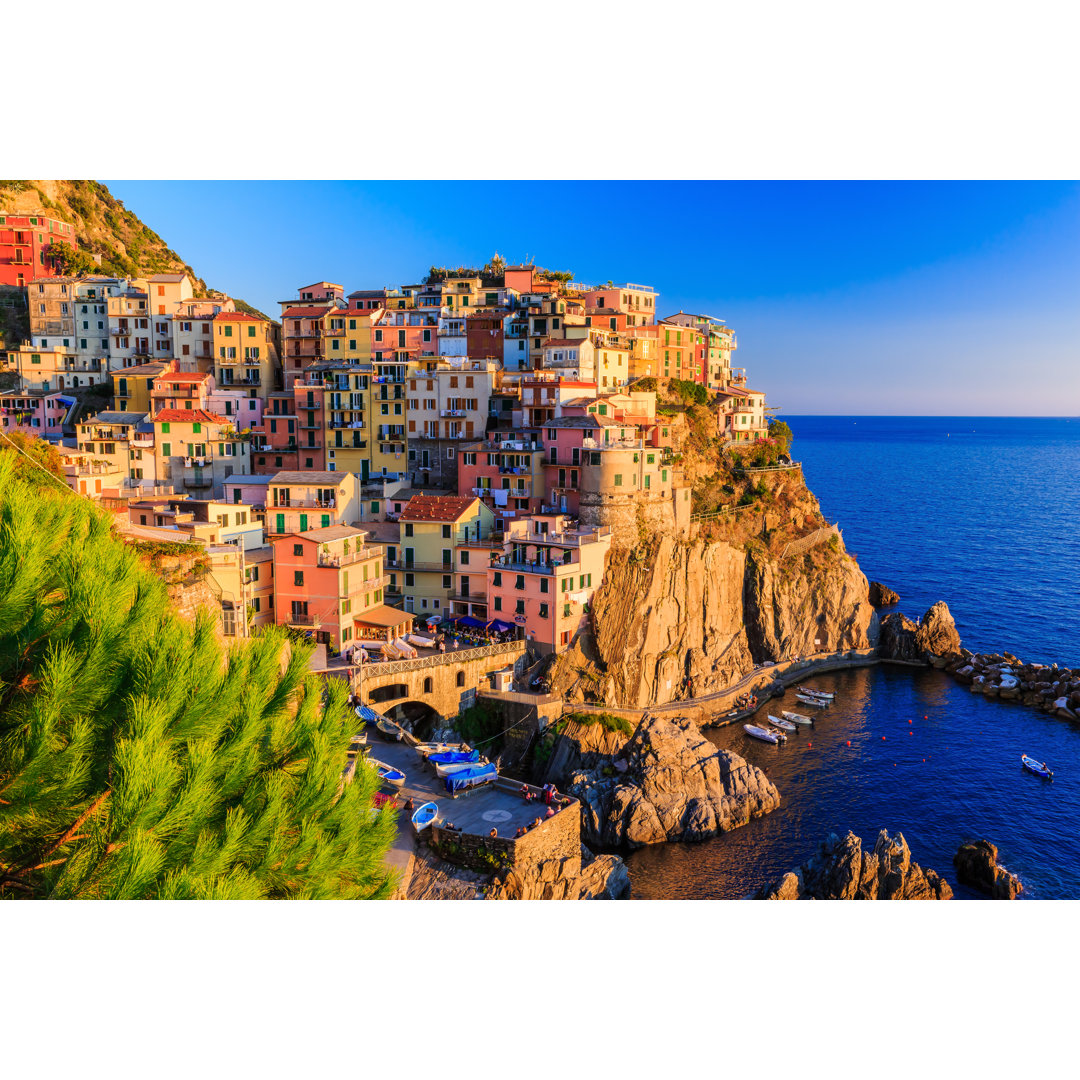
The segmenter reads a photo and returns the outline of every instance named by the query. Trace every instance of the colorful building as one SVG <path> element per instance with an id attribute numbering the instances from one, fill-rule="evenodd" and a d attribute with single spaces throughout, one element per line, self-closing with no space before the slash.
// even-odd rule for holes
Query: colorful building
<path id="1" fill-rule="evenodd" d="M 49 250 L 54 242 L 61 241 L 77 250 L 78 242 L 73 225 L 48 215 L 38 214 L 19 214 L 0 212 L 0 285 L 23 287 L 36 278 L 57 273 L 57 265 Z"/>
<path id="2" fill-rule="evenodd" d="M 194 496 L 222 498 L 224 480 L 235 472 L 245 474 L 250 472 L 250 445 L 248 439 L 240 435 L 232 422 L 227 418 L 203 408 L 170 408 L 157 411 L 151 418 L 155 433 L 154 453 L 156 474 L 160 482 L 172 485 L 177 492 L 186 492 Z"/>
<path id="3" fill-rule="evenodd" d="M 215 376 L 219 387 L 243 389 L 251 398 L 264 397 L 275 389 L 278 358 L 269 320 L 242 312 L 221 312 L 212 318 L 212 338 Z"/>
<path id="4" fill-rule="evenodd" d="M 57 391 L 27 390 L 0 391 L 0 431 L 7 433 L 17 431 L 53 442 L 59 442 L 63 435 L 63 427 L 74 407 L 77 399 Z"/>
<path id="5" fill-rule="evenodd" d="M 324 528 L 336 525 L 352 525 L 360 519 L 360 487 L 356 476 L 350 473 L 302 470 L 297 472 L 283 471 L 274 475 L 268 487 L 266 505 L 266 531 L 268 536 L 306 532 L 311 529 Z"/>

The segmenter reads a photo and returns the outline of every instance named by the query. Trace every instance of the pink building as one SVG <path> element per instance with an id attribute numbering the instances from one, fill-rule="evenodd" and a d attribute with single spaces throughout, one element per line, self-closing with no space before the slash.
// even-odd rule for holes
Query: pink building
<path id="1" fill-rule="evenodd" d="M 155 413 L 163 409 L 201 409 L 212 411 L 208 400 L 216 387 L 214 376 L 208 373 L 174 371 L 170 369 L 154 379 L 151 394 L 151 409 Z"/>
<path id="2" fill-rule="evenodd" d="M 545 653 L 567 649 L 577 632 L 587 626 L 588 604 L 601 581 L 611 543 L 610 530 L 606 527 L 583 530 L 571 528 L 569 519 L 561 514 L 541 514 L 527 518 L 522 529 L 508 537 L 506 553 L 493 557 L 487 571 L 487 614 L 489 619 L 499 619 L 521 626 L 524 637 Z"/>
<path id="3" fill-rule="evenodd" d="M 208 398 L 208 410 L 222 414 L 232 420 L 239 432 L 261 424 L 263 415 L 263 402 L 261 398 L 249 396 L 247 391 L 236 389 L 227 389 L 218 387 L 210 392 Z"/>
<path id="4" fill-rule="evenodd" d="M 514 437 L 515 433 L 506 433 L 502 436 L 462 446 L 458 468 L 458 494 L 478 497 L 493 510 L 497 519 L 538 513 L 544 504 L 543 450 L 537 443 Z"/>
<path id="5" fill-rule="evenodd" d="M 56 391 L 29 390 L 25 391 L 0 391 L 0 430 L 6 433 L 18 431 L 54 442 L 61 441 L 63 424 L 76 399 Z"/>

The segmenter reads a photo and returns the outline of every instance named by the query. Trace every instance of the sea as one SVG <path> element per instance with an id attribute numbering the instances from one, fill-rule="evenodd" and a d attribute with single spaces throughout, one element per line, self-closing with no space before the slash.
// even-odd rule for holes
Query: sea
<path id="1" fill-rule="evenodd" d="M 984 837 L 999 847 L 999 862 L 1020 876 L 1027 899 L 1080 898 L 1080 726 L 1008 703 L 985 700 L 941 672 L 882 666 L 814 677 L 812 685 L 837 692 L 834 704 L 780 748 L 748 739 L 739 724 L 706 730 L 707 737 L 765 770 L 781 792 L 782 808 L 739 829 L 702 843 L 656 845 L 634 853 L 627 859 L 634 898 L 744 898 L 809 858 L 829 832 L 853 831 L 871 848 L 880 828 L 903 832 L 916 862 L 945 876 L 960 899 L 978 896 L 957 883 L 951 860 L 960 843 Z M 889 586 L 901 596 L 897 609 L 914 619 L 940 599 L 948 603 L 964 645 L 974 651 L 1011 652 L 1023 660 L 1080 667 L 1080 419 L 784 416 L 794 432 L 793 452 L 828 521 L 835 522 L 867 577 Z M 1047 762 L 1056 774 L 1050 782 L 1021 769 L 1021 752 Z"/>

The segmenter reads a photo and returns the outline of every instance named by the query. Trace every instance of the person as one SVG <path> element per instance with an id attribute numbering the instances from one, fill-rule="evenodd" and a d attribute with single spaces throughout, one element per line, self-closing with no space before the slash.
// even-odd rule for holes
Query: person
<path id="1" fill-rule="evenodd" d="M 438 645 L 439 651 L 441 653 L 445 653 L 445 643 L 441 640 Z"/>
<path id="2" fill-rule="evenodd" d="M 489 837 L 496 838 L 498 834 L 497 832 L 497 828 L 493 827 L 489 833 Z"/>
<path id="3" fill-rule="evenodd" d="M 523 836 L 525 832 L 524 827 L 518 827 L 515 833 L 515 839 Z"/>
<path id="4" fill-rule="evenodd" d="M 549 805 L 546 813 L 544 818 L 550 818 L 555 815 L 555 811 L 553 807 Z"/>

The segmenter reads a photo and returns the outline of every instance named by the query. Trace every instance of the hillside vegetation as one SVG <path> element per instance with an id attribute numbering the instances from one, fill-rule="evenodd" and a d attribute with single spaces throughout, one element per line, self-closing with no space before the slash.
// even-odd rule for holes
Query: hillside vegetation
<path id="1" fill-rule="evenodd" d="M 112 195 L 104 184 L 91 180 L 2 180 L 0 184 L 0 212 L 50 214 L 75 226 L 80 252 L 100 256 L 100 261 L 76 257 L 69 271 L 137 277 L 161 273 L 186 272 L 192 280 L 196 298 L 217 293 L 162 238 Z M 262 314 L 240 300 L 236 300 L 237 309 Z"/>

